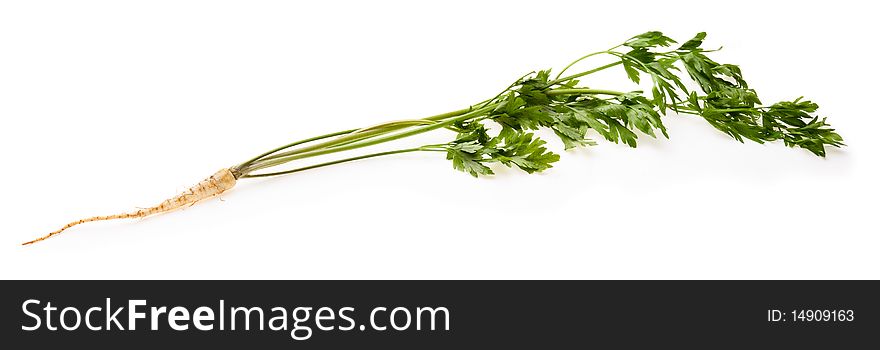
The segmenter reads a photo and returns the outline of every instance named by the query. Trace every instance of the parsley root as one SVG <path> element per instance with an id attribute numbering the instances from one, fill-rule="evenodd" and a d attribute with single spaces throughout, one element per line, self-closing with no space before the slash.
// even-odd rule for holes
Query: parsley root
<path id="1" fill-rule="evenodd" d="M 228 169 L 224 168 L 194 186 L 174 197 L 166 200 L 158 205 L 148 208 L 144 208 L 130 213 L 118 214 L 106 216 L 97 216 L 74 221 L 57 230 L 39 238 L 23 243 L 23 245 L 27 245 L 44 240 L 62 232 L 67 229 L 80 224 L 89 222 L 118 219 L 137 218 L 141 218 L 157 214 L 169 212 L 183 207 L 192 205 L 202 200 L 210 198 L 219 195 L 235 186 L 236 179 L 232 172 Z"/>
<path id="2" fill-rule="evenodd" d="M 561 157 L 545 148 L 546 142 L 533 134 L 532 130 L 549 129 L 559 137 L 566 149 L 596 145 L 593 136 L 635 147 L 640 133 L 651 137 L 668 136 L 661 118 L 669 112 L 698 116 L 720 131 L 741 142 L 748 140 L 761 143 L 781 140 L 786 146 L 803 148 L 822 158 L 826 155 L 826 146 L 841 147 L 844 140 L 823 119 L 815 115 L 818 105 L 803 98 L 763 105 L 756 91 L 748 86 L 738 65 L 717 63 L 706 55 L 714 51 L 701 48 L 707 34 L 701 33 L 673 49 L 667 49 L 678 42 L 656 31 L 651 31 L 633 37 L 611 48 L 586 55 L 566 66 L 552 79 L 549 70 L 532 72 L 521 77 L 495 96 L 459 110 L 418 119 L 410 119 L 383 123 L 364 128 L 346 130 L 300 140 L 271 150 L 233 167 L 222 170 L 185 192 L 154 207 L 123 214 L 93 217 L 72 222 L 60 229 L 26 244 L 42 241 L 80 223 L 125 218 L 139 218 L 171 211 L 220 194 L 234 186 L 238 179 L 276 176 L 368 158 L 412 152 L 443 152 L 455 168 L 474 176 L 491 175 L 493 162 L 518 168 L 528 173 L 540 172 L 549 168 Z M 448 142 L 348 157 L 290 169 L 266 171 L 290 162 L 359 149 L 440 129 L 452 130 L 456 137 Z M 579 80 L 591 74 L 621 65 L 627 78 L 634 83 L 650 86 L 650 94 L 637 91 L 627 92 L 588 88 L 581 85 Z M 601 55 L 614 57 L 614 62 L 565 76 L 565 72 L 588 58 Z M 501 130 L 490 133 L 489 125 Z"/>

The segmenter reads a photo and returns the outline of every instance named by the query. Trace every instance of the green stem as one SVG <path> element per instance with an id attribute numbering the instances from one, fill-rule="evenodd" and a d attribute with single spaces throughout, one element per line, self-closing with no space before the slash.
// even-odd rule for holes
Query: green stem
<path id="1" fill-rule="evenodd" d="M 423 125 L 436 123 L 436 121 L 424 119 L 413 119 L 409 120 L 402 120 L 387 122 L 369 127 L 363 128 L 354 133 L 364 133 L 369 131 L 380 130 L 389 128 L 393 128 L 402 126 Z"/>
<path id="2" fill-rule="evenodd" d="M 410 126 L 432 124 L 437 123 L 437 121 L 421 119 L 423 120 L 404 120 L 385 123 L 365 128 L 359 129 L 346 135 L 344 142 L 338 142 L 341 138 L 323 143 L 325 144 L 335 143 L 327 147 L 334 147 L 363 140 L 371 137 L 402 129 Z M 298 153 L 299 150 L 293 150 L 291 151 L 274 154 L 261 159 L 261 161 L 275 159 Z M 315 145 L 316 147 L 321 145 Z"/>
<path id="3" fill-rule="evenodd" d="M 611 54 L 621 58 L 621 64 L 625 57 L 629 57 L 631 58 L 633 57 L 626 54 L 624 54 L 616 52 L 608 52 Z M 644 63 L 637 59 L 632 58 L 632 61 L 636 63 L 642 67 L 645 71 L 650 71 L 650 70 Z"/>
<path id="4" fill-rule="evenodd" d="M 256 162 L 263 160 L 268 156 L 292 147 L 303 144 L 324 139 L 353 133 L 362 129 L 350 129 L 301 140 L 278 147 L 255 157 L 234 167 L 233 168 L 234 172 L 239 174 L 248 172 L 248 168 Z M 423 119 L 425 120 L 441 120 L 466 113 L 474 109 L 472 105 L 471 107 L 436 115 L 429 117 Z M 487 100 L 477 103 L 482 104 L 491 100 Z"/>
<path id="5" fill-rule="evenodd" d="M 251 163 L 249 167 L 241 169 L 243 173 L 257 169 L 266 168 L 260 165 L 265 161 L 281 158 L 294 155 L 333 147 L 381 135 L 401 129 L 401 127 L 389 127 L 386 124 L 386 128 L 359 133 L 351 132 L 331 140 L 300 148 L 272 155 L 271 157 L 260 159 L 260 162 Z M 447 118 L 468 109 L 461 110 L 430 117 L 424 119 L 431 122 L 441 120 L 436 118 Z M 450 124 L 443 124 L 445 126 Z M 411 126 L 411 124 L 405 126 Z"/>
<path id="6" fill-rule="evenodd" d="M 471 111 L 475 108 L 471 106 L 466 108 L 433 116 L 424 118 L 422 119 L 429 120 L 442 120 L 451 117 L 458 116 Z M 479 102 L 478 105 L 491 100 L 488 100 Z"/>
<path id="7" fill-rule="evenodd" d="M 252 174 L 243 175 L 242 178 L 250 178 L 267 177 L 288 174 L 313 169 L 347 162 L 364 159 L 388 155 L 389 155 L 420 151 L 438 151 L 431 149 L 424 149 L 420 147 L 418 148 L 413 148 L 382 152 L 375 153 L 338 160 L 327 162 L 299 168 L 283 171 L 259 174 Z"/>
<path id="8" fill-rule="evenodd" d="M 570 89 L 557 89 L 548 91 L 546 95 L 555 95 L 578 94 L 595 94 L 614 95 L 616 96 L 623 95 L 626 93 L 610 90 L 595 89 L 581 88 L 574 88 Z"/>
<path id="9" fill-rule="evenodd" d="M 299 152 L 280 158 L 269 160 L 255 164 L 242 171 L 246 173 L 286 163 L 294 160 L 307 158 L 321 155 L 335 153 L 374 145 L 416 135 L 448 126 L 456 122 L 466 120 L 483 114 L 493 110 L 501 104 L 499 103 L 494 103 L 485 107 L 471 111 L 460 116 L 430 125 L 423 126 L 399 133 L 339 146 L 330 148 L 322 148 L 306 147 L 315 149 L 303 152 Z"/>
<path id="10" fill-rule="evenodd" d="M 562 69 L 559 73 L 556 78 L 556 81 L 563 81 L 563 80 L 559 78 L 561 77 L 563 73 L 574 65 L 581 61 L 590 57 L 595 56 L 601 54 L 611 54 L 611 50 L 614 50 L 612 49 L 609 50 L 596 52 L 583 56 L 572 62 Z"/>
<path id="11" fill-rule="evenodd" d="M 624 62 L 621 60 L 598 67 L 594 69 L 561 78 L 558 78 L 550 82 L 548 85 L 553 85 L 557 84 L 561 82 L 567 81 L 584 76 L 609 68 L 616 66 Z"/>
<path id="12" fill-rule="evenodd" d="M 757 110 L 765 109 L 769 107 L 750 107 L 752 108 L 746 107 L 742 107 L 744 108 L 721 109 L 713 109 L 713 111 L 725 113 L 730 112 L 751 112 Z"/>
<path id="13" fill-rule="evenodd" d="M 750 112 L 758 110 L 765 110 L 771 107 L 765 106 L 758 106 L 756 107 L 729 108 L 727 109 L 711 109 L 712 111 L 717 112 L 725 113 L 732 112 Z M 687 106 L 682 106 L 677 104 L 675 106 L 676 108 L 684 111 L 699 112 L 699 111 L 691 107 Z"/>
<path id="14" fill-rule="evenodd" d="M 301 140 L 281 146 L 261 154 L 233 168 L 238 171 L 259 160 L 264 157 L 291 147 L 310 142 L 328 138 L 342 135 L 349 134 L 358 130 L 359 129 L 349 129 L 351 130 L 346 130 L 327 134 Z"/>

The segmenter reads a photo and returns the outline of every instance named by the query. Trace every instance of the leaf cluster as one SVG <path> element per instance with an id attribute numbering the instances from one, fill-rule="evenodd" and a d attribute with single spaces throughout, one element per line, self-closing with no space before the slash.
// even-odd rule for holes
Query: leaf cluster
<path id="1" fill-rule="evenodd" d="M 843 145 L 842 137 L 831 129 L 826 120 L 815 115 L 818 107 L 815 103 L 800 98 L 763 107 L 756 91 L 750 88 L 738 66 L 716 62 L 708 56 L 714 51 L 702 48 L 706 33 L 700 33 L 681 44 L 657 31 L 650 31 L 633 37 L 614 48 L 601 52 L 616 56 L 627 77 L 636 84 L 642 83 L 643 77 L 650 78 L 650 95 L 639 91 L 606 95 L 580 86 L 577 79 L 552 80 L 548 69 L 525 75 L 488 103 L 496 106 L 492 111 L 473 119 L 457 123 L 456 128 L 460 131 L 455 140 L 439 147 L 446 151 L 455 168 L 475 176 L 494 174 L 488 163 L 499 163 L 533 173 L 550 168 L 560 157 L 546 149 L 544 142 L 532 132 L 541 129 L 549 129 L 561 140 L 566 149 L 596 145 L 591 133 L 608 141 L 636 147 L 639 134 L 669 137 L 661 118 L 670 110 L 679 113 L 699 115 L 715 128 L 739 141 L 749 140 L 762 143 L 781 139 L 787 146 L 804 148 L 817 155 L 824 156 L 826 146 L 839 147 Z M 494 137 L 488 133 L 486 123 L 495 123 L 502 130 Z"/>
<path id="2" fill-rule="evenodd" d="M 550 83 L 549 70 L 539 72 L 516 84 L 516 88 L 499 97 L 498 107 L 484 117 L 455 125 L 461 131 L 453 142 L 443 146 L 455 169 L 463 171 L 475 176 L 494 174 L 486 164 L 496 162 L 510 167 L 514 166 L 529 173 L 539 172 L 552 167 L 552 163 L 559 160 L 559 155 L 549 151 L 544 146 L 546 142 L 534 135 L 532 131 L 544 128 L 552 130 L 568 149 L 597 144 L 586 135 L 590 129 L 607 140 L 616 143 L 621 142 L 635 148 L 637 144 L 637 130 L 654 138 L 659 133 L 668 137 L 659 115 L 649 100 L 635 93 L 626 94 L 604 99 L 588 94 L 577 94 L 558 96 L 548 94 Z M 493 122 L 502 128 L 497 136 L 489 136 L 485 122 Z M 572 81 L 562 87 L 574 87 L 578 81 Z"/>
<path id="3" fill-rule="evenodd" d="M 750 88 L 738 65 L 717 63 L 706 55 L 714 50 L 707 50 L 702 47 L 706 34 L 701 32 L 672 51 L 658 52 L 657 48 L 670 46 L 676 42 L 658 32 L 650 32 L 636 36 L 623 44 L 632 50 L 620 56 L 629 78 L 638 84 L 641 73 L 650 75 L 653 83 L 651 101 L 662 114 L 669 105 L 674 111 L 700 115 L 712 126 L 739 141 L 749 140 L 760 143 L 782 140 L 786 146 L 803 148 L 819 156 L 826 156 L 825 146 L 843 147 L 842 137 L 821 118 L 813 115 L 819 107 L 815 103 L 799 98 L 793 101 L 778 102 L 769 106 L 762 106 L 756 90 Z M 698 87 L 700 91 L 689 91 L 685 82 L 675 73 L 680 71 L 680 65 L 692 82 Z"/>
<path id="4" fill-rule="evenodd" d="M 474 176 L 483 175 L 490 175 L 495 173 L 485 164 L 497 162 L 509 167 L 515 166 L 528 173 L 540 172 L 552 167 L 552 163 L 559 161 L 559 155 L 547 150 L 544 141 L 536 137 L 531 133 L 509 132 L 493 137 L 489 136 L 484 126 L 477 122 L 466 124 L 465 129 L 454 142 L 444 146 L 447 152 L 447 159 L 451 160 L 455 169 L 466 172 Z"/>

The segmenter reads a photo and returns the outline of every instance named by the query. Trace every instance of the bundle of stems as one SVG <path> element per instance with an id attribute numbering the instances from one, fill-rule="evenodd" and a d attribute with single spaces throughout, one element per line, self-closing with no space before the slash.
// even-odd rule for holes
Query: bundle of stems
<path id="1" fill-rule="evenodd" d="M 285 144 L 232 167 L 223 169 L 186 191 L 153 207 L 122 214 L 92 217 L 71 222 L 60 229 L 25 244 L 44 240 L 80 223 L 121 218 L 137 218 L 172 211 L 220 194 L 232 188 L 239 179 L 278 176 L 362 159 L 414 152 L 443 152 L 455 168 L 475 176 L 493 175 L 492 162 L 534 173 L 549 169 L 560 157 L 545 147 L 545 142 L 531 132 L 543 128 L 551 129 L 568 149 L 597 144 L 591 137 L 595 135 L 615 143 L 621 142 L 636 148 L 638 134 L 669 137 L 660 117 L 670 112 L 700 116 L 715 128 L 741 142 L 749 140 L 761 143 L 782 140 L 786 146 L 802 148 L 824 158 L 826 146 L 841 147 L 843 139 L 824 120 L 814 115 L 818 108 L 816 104 L 803 98 L 763 105 L 754 89 L 749 87 L 737 65 L 714 62 L 706 55 L 716 50 L 703 49 L 704 32 L 681 44 L 657 31 L 651 31 L 633 37 L 614 47 L 586 55 L 570 63 L 554 76 L 547 70 L 527 73 L 494 96 L 461 109 L 418 119 L 400 120 L 330 133 Z M 285 167 L 289 163 L 351 151 L 434 131 L 441 129 L 453 130 L 457 136 L 447 143 L 423 145 L 341 158 L 306 166 Z M 629 80 L 638 85 L 647 76 L 651 87 L 649 95 L 639 91 L 626 92 L 580 86 L 580 78 L 621 65 Z M 591 57 L 601 55 L 613 57 L 612 63 L 566 75 L 575 65 Z M 501 131 L 490 134 L 488 123 L 493 123 Z"/>

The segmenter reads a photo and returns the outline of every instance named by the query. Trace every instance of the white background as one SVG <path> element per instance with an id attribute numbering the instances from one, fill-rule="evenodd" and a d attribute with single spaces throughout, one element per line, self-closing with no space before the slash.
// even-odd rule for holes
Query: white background
<path id="1" fill-rule="evenodd" d="M 880 279 L 877 220 L 878 177 L 877 21 L 867 2 L 712 2 L 700 1 L 554 2 L 532 1 L 357 2 L 223 1 L 12 1 L 0 4 L 0 130 L 2 205 L 0 225 L 0 278 L 201 279 L 552 279 L 821 279 Z M 265 180 L 245 180 L 221 198 L 152 219 L 85 224 L 32 247 L 17 246 L 75 219 L 154 205 L 215 172 L 276 146 L 305 137 L 396 119 L 421 117 L 458 109 L 495 94 L 526 71 L 562 66 L 583 54 L 607 48 L 646 30 L 661 30 L 682 42 L 699 31 L 708 31 L 707 46 L 725 48 L 713 58 L 738 65 L 766 103 L 804 95 L 816 101 L 850 146 L 822 158 L 778 144 L 739 144 L 693 116 L 666 116 L 671 140 L 641 138 L 638 150 L 605 142 L 586 150 L 565 153 L 555 167 L 541 176 L 500 169 L 494 178 L 476 179 L 453 170 L 441 154 L 412 154 L 375 159 Z M 618 66 L 583 82 L 595 88 L 635 89 Z M 399 144 L 413 145 L 450 140 L 451 134 L 441 131 Z M 586 69 L 608 62 L 598 58 L 579 67 Z M 552 149 L 561 151 L 561 145 L 550 136 Z"/>

